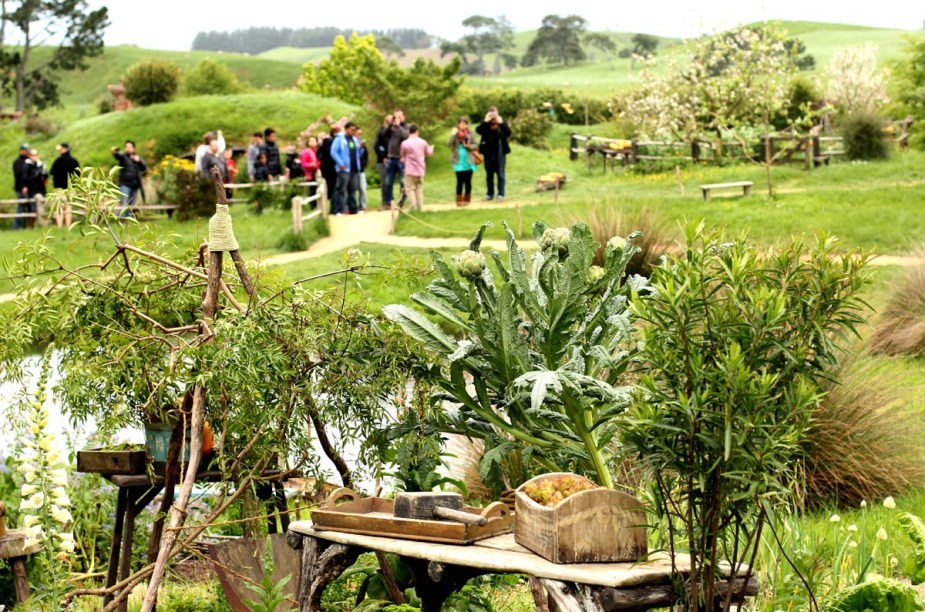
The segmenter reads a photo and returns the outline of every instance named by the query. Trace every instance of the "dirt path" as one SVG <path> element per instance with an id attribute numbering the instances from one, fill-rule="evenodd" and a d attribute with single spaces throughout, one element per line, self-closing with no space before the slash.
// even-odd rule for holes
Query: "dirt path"
<path id="1" fill-rule="evenodd" d="M 372 211 L 362 215 L 352 215 L 329 218 L 330 235 L 316 242 L 306 251 L 273 255 L 259 260 L 266 265 L 283 265 L 336 253 L 365 244 L 378 244 L 401 248 L 437 249 L 442 248 L 465 248 L 471 240 L 469 236 L 441 238 L 423 238 L 411 236 L 397 236 L 392 234 L 393 215 L 382 211 Z M 906 266 L 920 264 L 925 264 L 925 257 L 882 255 L 873 260 L 873 264 L 879 266 Z M 526 207 L 537 203 L 507 202 L 501 203 L 473 202 L 470 208 L 515 208 L 518 204 Z M 502 240 L 484 240 L 483 246 L 502 251 L 506 249 L 506 243 Z M 457 207 L 453 203 L 428 205 L 427 210 L 452 210 Z M 0 294 L 0 303 L 15 299 L 15 294 Z"/>

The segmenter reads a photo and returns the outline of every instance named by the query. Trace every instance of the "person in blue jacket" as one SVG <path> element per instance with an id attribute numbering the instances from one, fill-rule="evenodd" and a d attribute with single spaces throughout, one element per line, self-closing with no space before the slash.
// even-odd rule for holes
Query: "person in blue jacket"
<path id="1" fill-rule="evenodd" d="M 361 169 L 361 144 L 356 135 L 358 128 L 353 122 L 348 122 L 341 133 L 335 138 L 331 148 L 331 156 L 335 164 L 337 176 L 332 212 L 336 216 L 340 216 L 345 212 L 356 215 L 358 211 L 357 193 L 359 185 L 359 177 Z"/>

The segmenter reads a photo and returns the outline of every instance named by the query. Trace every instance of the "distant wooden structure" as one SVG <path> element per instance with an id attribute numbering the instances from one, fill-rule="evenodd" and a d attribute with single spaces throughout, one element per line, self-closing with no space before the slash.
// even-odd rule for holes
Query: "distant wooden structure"
<path id="1" fill-rule="evenodd" d="M 26 530 L 7 530 L 5 522 L 6 516 L 6 506 L 0 501 L 0 559 L 8 559 L 12 571 L 15 596 L 18 603 L 22 603 L 29 599 L 30 593 L 30 588 L 26 571 L 26 561 L 28 556 L 41 550 L 41 544 L 34 544 L 26 545 Z"/>

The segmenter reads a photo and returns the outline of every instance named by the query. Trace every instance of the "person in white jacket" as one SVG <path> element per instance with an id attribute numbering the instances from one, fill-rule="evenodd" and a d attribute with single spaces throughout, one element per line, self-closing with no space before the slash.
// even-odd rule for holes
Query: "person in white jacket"
<path id="1" fill-rule="evenodd" d="M 211 132 L 207 132 L 203 138 L 203 143 L 198 146 L 195 153 L 195 171 L 208 176 L 206 170 L 203 166 L 202 162 L 206 154 L 210 153 L 211 149 L 211 144 L 213 140 L 217 141 L 218 147 L 217 155 L 221 156 L 226 148 L 226 144 L 221 130 L 217 130 L 215 133 Z"/>

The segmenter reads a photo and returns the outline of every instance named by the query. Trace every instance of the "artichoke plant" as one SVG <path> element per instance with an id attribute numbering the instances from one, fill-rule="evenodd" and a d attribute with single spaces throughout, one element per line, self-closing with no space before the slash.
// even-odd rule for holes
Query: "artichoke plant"
<path id="1" fill-rule="evenodd" d="M 635 252 L 631 239 L 607 244 L 605 266 L 591 267 L 596 245 L 587 226 L 579 223 L 570 228 L 549 228 L 538 222 L 533 229 L 538 247 L 528 267 L 527 256 L 506 224 L 508 253 L 490 252 L 498 273 L 497 280 L 479 250 L 487 223 L 475 234 L 469 248 L 453 259 L 455 267 L 433 254 L 438 277 L 425 291 L 411 296 L 413 301 L 460 331 L 455 338 L 422 313 L 404 305 L 385 306 L 384 314 L 439 358 L 441 369 L 438 382 L 446 397 L 459 406 L 448 415 L 447 429 L 485 440 L 487 449 L 481 465 L 482 478 L 497 477 L 503 461 L 513 456 L 521 457 L 528 471 L 578 471 L 604 486 L 613 487 L 609 448 L 616 432 L 616 419 L 628 405 L 629 391 L 620 384 L 636 350 L 627 305 L 630 294 L 646 290 L 646 280 L 636 276 L 624 281 L 625 267 Z"/>

